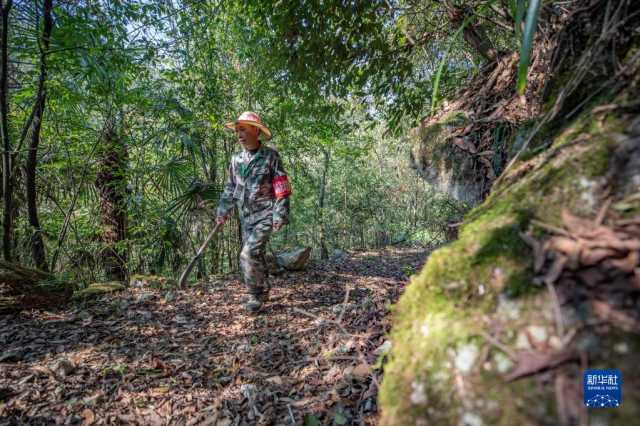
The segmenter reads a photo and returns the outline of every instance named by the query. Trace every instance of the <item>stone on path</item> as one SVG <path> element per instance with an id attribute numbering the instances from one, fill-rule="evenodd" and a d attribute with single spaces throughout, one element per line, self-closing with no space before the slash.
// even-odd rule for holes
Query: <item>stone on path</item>
<path id="1" fill-rule="evenodd" d="M 75 292 L 73 296 L 74 299 L 83 299 L 95 297 L 106 294 L 124 290 L 125 286 L 121 282 L 115 281 L 110 281 L 112 282 L 92 283 L 86 288 Z"/>
<path id="2" fill-rule="evenodd" d="M 282 252 L 276 255 L 276 260 L 278 265 L 284 269 L 293 271 L 306 269 L 305 268 L 310 257 L 311 247 L 296 247 L 294 250 Z"/>

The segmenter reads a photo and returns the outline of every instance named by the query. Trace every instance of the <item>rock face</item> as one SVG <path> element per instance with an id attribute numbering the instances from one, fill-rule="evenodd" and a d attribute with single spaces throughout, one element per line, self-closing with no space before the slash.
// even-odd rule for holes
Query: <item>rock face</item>
<path id="1" fill-rule="evenodd" d="M 535 254 L 521 235 L 529 231 L 543 238 L 545 230 L 536 226 L 532 219 L 562 229 L 562 210 L 566 209 L 578 216 L 595 220 L 611 189 L 627 185 L 616 177 L 633 175 L 636 158 L 630 155 L 622 163 L 615 154 L 626 147 L 630 140 L 640 141 L 640 119 L 613 115 L 598 118 L 587 112 L 556 137 L 550 150 L 523 162 L 509 174 L 484 202 L 468 214 L 458 240 L 432 253 L 418 278 L 414 279 L 396 307 L 395 324 L 391 336 L 393 346 L 381 392 L 383 424 L 470 424 L 481 420 L 483 424 L 551 424 L 566 415 L 572 422 L 586 415 L 581 403 L 581 384 L 583 369 L 578 361 L 582 355 L 590 360 L 589 368 L 619 368 L 624 376 L 624 409 L 600 415 L 606 424 L 625 424 L 640 412 L 640 399 L 627 383 L 638 383 L 640 372 L 636 367 L 640 348 L 637 290 L 632 290 L 633 281 L 640 283 L 639 250 L 620 260 L 635 262 L 635 275 L 621 275 L 602 264 L 598 273 L 621 277 L 616 280 L 601 279 L 589 270 L 584 282 L 623 286 L 609 294 L 606 307 L 588 297 L 587 289 L 578 278 L 555 279 L 555 297 L 533 273 Z M 622 220 L 640 221 L 639 186 L 619 194 L 612 204 L 624 210 Z M 601 328 L 588 325 L 603 319 L 608 324 Z M 550 265 L 540 273 L 545 276 L 552 272 Z M 572 271 L 576 278 L 585 271 Z"/>
<path id="2" fill-rule="evenodd" d="M 342 250 L 337 249 L 332 252 L 332 253 L 328 259 L 332 262 L 341 262 L 347 258 L 347 254 L 346 252 Z"/>
<path id="3" fill-rule="evenodd" d="M 523 136 L 519 128 L 541 110 L 544 90 L 551 74 L 537 72 L 532 76 L 527 92 L 527 101 L 523 103 L 514 92 L 515 74 L 518 61 L 517 52 L 500 58 L 497 62 L 487 67 L 463 89 L 453 101 L 444 104 L 438 113 L 423 120 L 420 125 L 409 133 L 408 142 L 411 147 L 410 156 L 411 167 L 435 188 L 448 194 L 453 198 L 472 207 L 478 205 L 487 195 L 493 183 L 503 170 L 507 160 L 522 143 Z M 549 69 L 552 60 L 551 49 L 542 48 L 534 51 L 534 69 Z"/>
<path id="4" fill-rule="evenodd" d="M 640 119 L 634 111 L 620 107 L 640 98 L 640 38 L 617 51 L 626 69 L 624 82 L 606 89 L 599 98 L 588 98 L 608 77 L 603 76 L 573 83 L 573 94 L 557 93 L 575 75 L 576 58 L 566 57 L 565 74 L 551 76 L 563 84 L 549 88 L 545 106 L 528 126 L 541 125 L 528 150 L 500 176 L 495 178 L 487 198 L 471 183 L 475 177 L 448 160 L 457 156 L 449 148 L 433 146 L 413 147 L 417 163 L 441 165 L 442 174 L 423 169 L 423 174 L 462 199 L 477 205 L 466 216 L 456 241 L 433 252 L 419 275 L 415 276 L 393 311 L 394 324 L 390 336 L 392 344 L 380 393 L 381 423 L 387 425 L 424 424 L 434 425 L 599 424 L 634 424 L 640 414 L 640 397 L 635 390 L 640 380 L 640 247 L 636 239 L 640 232 Z M 582 376 L 585 368 L 619 368 L 623 377 L 623 404 L 615 409 L 587 411 L 582 402 Z M 581 239 L 575 237 L 566 221 L 573 221 L 572 227 L 587 224 L 605 235 L 584 240 L 592 248 L 585 250 Z M 451 127 L 440 122 L 431 140 L 440 140 Z M 505 144 L 518 148 L 521 133 L 516 129 Z M 598 247 L 605 236 L 616 244 Z M 620 233 L 614 224 L 624 224 L 626 232 Z M 582 46 L 581 53 L 598 47 Z M 616 232 L 602 231 L 600 224 Z"/>
<path id="5" fill-rule="evenodd" d="M 435 123 L 424 125 L 411 131 L 410 138 L 413 147 L 410 153 L 410 165 L 423 178 L 435 188 L 468 205 L 476 205 L 482 200 L 485 190 L 482 179 L 478 179 L 477 168 L 473 156 L 450 142 L 449 136 L 454 129 L 464 125 L 467 116 L 462 112 L 454 112 Z"/>

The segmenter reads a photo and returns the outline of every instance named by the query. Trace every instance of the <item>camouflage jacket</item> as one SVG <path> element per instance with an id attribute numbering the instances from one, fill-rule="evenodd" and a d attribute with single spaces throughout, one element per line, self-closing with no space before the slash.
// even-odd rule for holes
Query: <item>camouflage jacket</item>
<path id="1" fill-rule="evenodd" d="M 252 153 L 245 149 L 233 156 L 229 165 L 227 181 L 217 209 L 217 216 L 226 218 L 230 215 L 234 207 L 237 207 L 242 222 L 256 222 L 272 215 L 273 222 L 288 223 L 290 186 L 280 156 L 276 150 L 262 144 L 256 153 Z"/>

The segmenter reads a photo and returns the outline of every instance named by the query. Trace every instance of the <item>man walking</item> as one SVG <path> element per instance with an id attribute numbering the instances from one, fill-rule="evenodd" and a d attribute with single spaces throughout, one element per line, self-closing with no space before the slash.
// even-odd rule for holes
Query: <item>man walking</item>
<path id="1" fill-rule="evenodd" d="M 271 139 L 271 132 L 262 122 L 259 116 L 253 112 L 243 112 L 235 122 L 227 122 L 224 126 L 235 131 L 243 150 L 232 157 L 228 171 L 228 178 L 222 195 L 218 204 L 216 222 L 223 224 L 232 212 L 234 207 L 238 209 L 242 230 L 243 245 L 240 255 L 240 266 L 244 281 L 249 290 L 250 296 L 245 306 L 250 311 L 254 313 L 259 311 L 268 298 L 270 287 L 267 281 L 267 270 L 264 257 L 266 245 L 273 229 L 277 231 L 288 222 L 291 188 L 278 152 L 262 144 L 260 137 L 266 140 Z"/>

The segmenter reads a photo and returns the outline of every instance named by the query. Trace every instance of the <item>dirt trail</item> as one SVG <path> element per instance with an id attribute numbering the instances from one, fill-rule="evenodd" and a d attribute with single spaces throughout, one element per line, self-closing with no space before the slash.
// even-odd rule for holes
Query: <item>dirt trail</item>
<path id="1" fill-rule="evenodd" d="M 398 297 L 408 281 L 407 274 L 417 271 L 428 254 L 424 248 L 388 248 L 380 251 L 348 253 L 343 259 L 313 266 L 308 270 L 272 278 L 272 299 L 262 316 L 248 316 L 241 305 L 247 293 L 236 278 L 208 283 L 185 291 L 131 290 L 54 313 L 33 312 L 0 318 L 0 424 L 186 424 L 190 425 L 287 424 L 315 424 L 375 424 L 377 419 L 376 394 L 382 372 L 373 368 L 378 354 L 385 348 L 384 335 L 389 326 L 388 308 Z"/>

